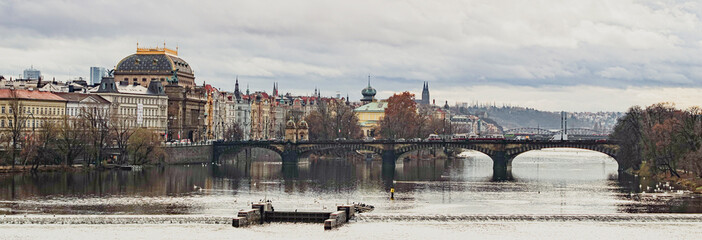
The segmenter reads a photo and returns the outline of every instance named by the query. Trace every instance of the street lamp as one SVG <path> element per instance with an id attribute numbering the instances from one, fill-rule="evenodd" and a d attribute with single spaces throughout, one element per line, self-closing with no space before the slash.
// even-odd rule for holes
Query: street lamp
<path id="1" fill-rule="evenodd" d="M 35 128 L 36 122 L 35 117 L 31 111 L 27 111 L 26 113 L 30 115 L 31 115 L 32 119 L 32 139 L 33 139 L 35 132 Z"/>

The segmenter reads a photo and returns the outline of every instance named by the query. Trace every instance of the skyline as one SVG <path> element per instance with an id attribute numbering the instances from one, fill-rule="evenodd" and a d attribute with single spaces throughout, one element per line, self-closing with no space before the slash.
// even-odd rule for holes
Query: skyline
<path id="1" fill-rule="evenodd" d="M 243 86 L 250 85 L 251 89 L 270 91 L 275 81 L 279 83 L 281 91 L 296 94 L 311 94 L 316 86 L 331 97 L 337 91 L 357 102 L 361 98 L 360 91 L 366 85 L 368 73 L 372 75 L 372 86 L 378 90 L 377 98 L 386 98 L 397 92 L 408 91 L 420 96 L 422 82 L 428 81 L 432 97 L 439 104 L 445 102 L 485 102 L 527 107 L 550 111 L 624 111 L 632 105 L 648 105 L 666 100 L 683 108 L 695 105 L 702 86 L 702 60 L 693 57 L 702 54 L 701 3 L 690 1 L 544 1 L 540 2 L 498 1 L 483 4 L 479 1 L 447 1 L 441 2 L 401 1 L 385 2 L 363 1 L 336 3 L 321 1 L 287 2 L 283 1 L 193 3 L 185 1 L 151 2 L 73 2 L 14 1 L 0 0 L 0 34 L 4 37 L 1 46 L 0 75 L 14 78 L 31 65 L 40 70 L 46 78 L 68 79 L 69 75 L 87 77 L 91 66 L 112 68 L 123 58 L 135 52 L 137 42 L 144 47 L 162 46 L 164 40 L 168 48 L 179 47 L 179 55 L 193 67 L 198 86 L 204 82 L 232 92 L 236 75 Z"/>

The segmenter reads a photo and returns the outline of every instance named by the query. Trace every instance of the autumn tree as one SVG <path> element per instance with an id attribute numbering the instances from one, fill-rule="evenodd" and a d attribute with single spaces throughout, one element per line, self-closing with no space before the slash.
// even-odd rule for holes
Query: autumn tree
<path id="1" fill-rule="evenodd" d="M 389 139 L 408 138 L 419 137 L 418 134 L 422 134 L 418 130 L 418 123 L 425 120 L 420 118 L 417 112 L 417 106 L 414 100 L 414 94 L 407 92 L 394 95 L 388 99 L 388 105 L 386 109 L 384 118 L 380 121 L 379 128 L 380 134 L 385 138 Z"/>
<path id="2" fill-rule="evenodd" d="M 665 173 L 680 177 L 679 170 L 692 172 L 702 177 L 702 119 L 702 111 L 696 107 L 684 111 L 675 108 L 673 104 L 659 103 L 646 108 L 632 107 L 625 116 L 619 119 L 611 138 L 617 141 L 620 147 L 618 154 L 619 163 L 625 168 L 631 167 L 636 169 L 640 166 L 654 174 Z"/>

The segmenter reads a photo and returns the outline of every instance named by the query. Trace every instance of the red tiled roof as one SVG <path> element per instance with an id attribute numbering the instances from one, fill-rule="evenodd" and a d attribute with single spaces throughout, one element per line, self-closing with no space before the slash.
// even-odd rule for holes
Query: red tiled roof
<path id="1" fill-rule="evenodd" d="M 29 100 L 39 100 L 56 101 L 60 101 L 65 102 L 67 101 L 63 98 L 50 92 L 44 92 L 36 90 L 31 91 L 27 90 L 19 89 L 15 90 L 7 89 L 0 89 L 0 99 L 12 99 L 13 97 L 12 93 L 14 90 L 15 95 L 18 99 Z"/>

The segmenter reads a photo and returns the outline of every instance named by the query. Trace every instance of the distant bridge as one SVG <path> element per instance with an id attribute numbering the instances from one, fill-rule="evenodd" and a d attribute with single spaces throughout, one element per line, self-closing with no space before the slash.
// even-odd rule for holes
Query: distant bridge
<path id="1" fill-rule="evenodd" d="M 615 142 L 602 140 L 543 141 L 495 140 L 482 140 L 480 141 L 441 141 L 419 142 L 375 141 L 370 142 L 362 141 L 328 141 L 300 142 L 296 143 L 275 141 L 250 141 L 214 142 L 212 146 L 212 160 L 217 162 L 222 155 L 230 153 L 235 153 L 247 148 L 258 148 L 271 150 L 280 156 L 284 164 L 296 164 L 299 158 L 315 153 L 322 153 L 334 150 L 342 150 L 353 151 L 362 150 L 376 153 L 382 157 L 383 165 L 394 165 L 397 160 L 402 158 L 404 154 L 423 149 L 464 149 L 477 151 L 485 154 L 493 160 L 494 175 L 509 177 L 511 170 L 511 164 L 514 158 L 525 152 L 547 148 L 566 148 L 585 149 L 603 153 L 615 159 L 618 163 L 617 154 L 619 147 Z M 620 162 L 620 170 L 624 167 Z"/>
<path id="2" fill-rule="evenodd" d="M 533 138 L 542 139 L 549 139 L 556 135 L 560 135 L 564 130 L 556 130 L 554 131 L 546 129 L 538 128 L 515 128 L 504 131 L 504 135 L 521 136 L 529 136 Z M 593 129 L 585 128 L 568 128 L 567 132 L 569 139 L 588 140 L 603 139 L 607 139 L 609 134 L 608 132 L 602 131 L 597 131 Z"/>

